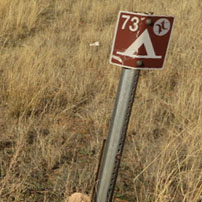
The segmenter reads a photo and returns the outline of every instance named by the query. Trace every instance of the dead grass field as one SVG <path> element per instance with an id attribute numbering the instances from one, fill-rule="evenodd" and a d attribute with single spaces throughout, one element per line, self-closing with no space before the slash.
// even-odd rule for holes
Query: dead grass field
<path id="1" fill-rule="evenodd" d="M 202 5 L 201 0 L 172 0 L 168 1 L 160 0 L 92 0 L 65 0 L 61 1 L 47 0 L 0 0 L 0 202 L 7 202 L 61 202 L 75 191 L 90 194 L 93 186 L 100 148 L 103 140 L 107 134 L 120 75 L 121 69 L 108 63 L 118 10 L 153 12 L 162 15 L 172 15 L 176 17 L 171 43 L 165 68 L 161 71 L 141 71 L 137 92 L 131 118 L 115 193 L 117 198 L 133 202 L 202 202 L 202 61 Z M 89 43 L 99 41 L 101 45 L 97 47 L 89 47 Z"/>

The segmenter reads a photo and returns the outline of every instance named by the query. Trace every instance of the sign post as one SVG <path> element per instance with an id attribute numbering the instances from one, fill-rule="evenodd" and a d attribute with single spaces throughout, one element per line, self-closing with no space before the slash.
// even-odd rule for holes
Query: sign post
<path id="1" fill-rule="evenodd" d="M 112 202 L 119 167 L 124 145 L 127 130 L 134 99 L 140 72 L 140 69 L 162 69 L 166 55 L 168 45 L 174 20 L 174 17 L 158 16 L 120 11 L 119 13 L 110 59 L 110 63 L 113 64 L 124 67 L 122 73 L 118 89 L 109 132 L 102 157 L 97 180 L 96 185 L 94 189 L 93 202 Z"/>
<path id="2" fill-rule="evenodd" d="M 104 154 L 101 161 L 101 165 L 98 176 L 98 184 L 97 191 L 95 187 L 94 202 L 111 202 L 112 200 L 115 185 L 117 176 L 123 148 L 129 120 L 133 103 L 135 93 L 138 81 L 139 75 L 139 70 L 132 70 L 124 68 L 122 72 L 121 79 L 119 85 L 118 92 L 115 103 L 115 106 L 112 119 L 108 138 L 107 139 L 104 150 Z"/>

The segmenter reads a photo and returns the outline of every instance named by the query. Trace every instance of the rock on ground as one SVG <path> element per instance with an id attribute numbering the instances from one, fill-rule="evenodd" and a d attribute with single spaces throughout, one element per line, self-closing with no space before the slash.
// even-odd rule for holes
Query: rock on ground
<path id="1" fill-rule="evenodd" d="M 91 202 L 90 197 L 85 194 L 79 193 L 75 193 L 71 195 L 66 202 Z"/>

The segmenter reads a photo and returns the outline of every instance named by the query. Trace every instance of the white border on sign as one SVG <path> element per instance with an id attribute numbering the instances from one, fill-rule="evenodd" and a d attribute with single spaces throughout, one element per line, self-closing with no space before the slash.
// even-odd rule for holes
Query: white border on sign
<path id="1" fill-rule="evenodd" d="M 115 63 L 114 63 L 110 60 L 112 60 L 113 53 L 115 42 L 115 41 L 117 34 L 119 22 L 121 13 L 124 13 L 131 14 L 148 16 L 148 14 L 143 13 L 139 13 L 124 11 L 119 11 L 117 18 L 118 17 L 116 24 L 115 31 L 115 33 L 113 39 L 111 52 L 109 62 L 110 64 L 122 67 L 126 67 L 127 68 L 136 70 L 140 69 L 138 70 L 160 70 L 164 69 L 165 60 L 166 60 L 168 52 L 168 50 L 170 43 L 171 40 L 170 39 L 172 35 L 174 23 L 175 23 L 175 17 L 173 16 L 157 15 L 150 15 L 153 17 L 172 17 L 174 18 L 173 21 L 172 27 L 170 35 L 168 42 L 168 44 L 165 56 L 162 67 L 160 68 L 158 67 L 154 68 L 156 67 L 150 68 L 146 67 L 144 68 L 138 67 L 140 68 L 136 67 L 133 67 L 122 65 Z"/>

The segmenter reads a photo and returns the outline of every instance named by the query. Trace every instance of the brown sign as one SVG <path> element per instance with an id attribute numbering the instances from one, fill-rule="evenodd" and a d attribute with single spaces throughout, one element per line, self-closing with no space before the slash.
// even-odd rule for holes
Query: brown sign
<path id="1" fill-rule="evenodd" d="M 115 34 L 110 57 L 110 63 L 113 64 L 124 67 L 139 69 L 162 69 L 165 60 L 172 29 L 173 27 L 174 17 L 168 16 L 159 16 L 128 12 L 120 11 L 119 14 Z"/>

